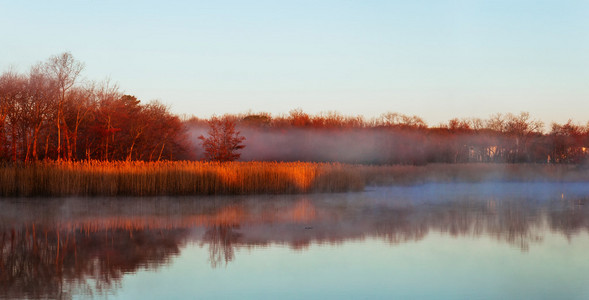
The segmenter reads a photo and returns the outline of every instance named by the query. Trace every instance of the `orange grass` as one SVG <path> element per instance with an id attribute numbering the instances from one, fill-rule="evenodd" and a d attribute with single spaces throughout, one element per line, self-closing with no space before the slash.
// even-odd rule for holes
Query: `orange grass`
<path id="1" fill-rule="evenodd" d="M 363 190 L 365 185 L 403 185 L 436 182 L 463 182 L 508 181 L 522 182 L 539 181 L 576 181 L 589 182 L 589 168 L 575 165 L 517 164 L 434 164 L 423 166 L 400 165 L 384 166 L 350 165 L 334 163 L 278 162 L 232 162 L 228 163 L 175 161 L 153 162 L 113 162 L 87 161 L 85 162 L 46 162 L 23 165 L 0 165 L 0 197 L 53 196 L 144 196 L 207 195 L 272 194 L 286 194 L 320 192 L 342 192 Z"/>
<path id="2" fill-rule="evenodd" d="M 313 192 L 334 192 L 356 190 L 363 190 L 364 180 L 351 169 L 356 167 L 337 164 L 295 162 L 291 163 L 263 162 L 233 162 L 229 163 L 174 161 L 154 162 L 112 162 L 89 161 L 85 162 L 45 162 L 19 166 L 15 165 L 0 166 L 0 196 L 132 196 L 250 194 L 304 193 Z"/>

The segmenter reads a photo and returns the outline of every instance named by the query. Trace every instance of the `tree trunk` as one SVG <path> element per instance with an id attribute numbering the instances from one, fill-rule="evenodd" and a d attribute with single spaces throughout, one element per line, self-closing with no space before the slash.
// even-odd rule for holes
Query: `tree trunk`
<path id="1" fill-rule="evenodd" d="M 60 160 L 61 158 L 61 102 L 58 106 L 57 121 L 57 160 Z"/>
<path id="2" fill-rule="evenodd" d="M 164 142 L 162 145 L 162 147 L 159 154 L 157 162 L 158 161 L 160 161 L 164 148 L 165 144 Z"/>
<path id="3" fill-rule="evenodd" d="M 16 136 L 16 129 L 13 124 L 12 129 L 12 147 L 13 161 L 15 162 L 17 161 L 17 157 Z"/>

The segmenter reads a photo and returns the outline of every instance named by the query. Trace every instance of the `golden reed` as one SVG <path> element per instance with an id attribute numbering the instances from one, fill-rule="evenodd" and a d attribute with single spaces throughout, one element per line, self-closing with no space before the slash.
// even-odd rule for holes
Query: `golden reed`
<path id="1" fill-rule="evenodd" d="M 357 167 L 342 164 L 291 162 L 284 163 L 272 162 L 232 162 L 228 163 L 175 161 L 153 162 L 119 162 L 86 161 L 82 162 L 44 162 L 22 165 L 0 165 L 0 196 L 6 197 L 49 196 L 128 196 L 189 195 L 216 195 L 305 193 L 312 192 L 340 192 L 364 189 L 364 179 L 353 170 Z"/>
<path id="2" fill-rule="evenodd" d="M 144 162 L 120 162 L 85 161 L 81 162 L 42 162 L 30 164 L 10 164 L 0 165 L 0 197 L 57 196 L 154 196 L 209 195 L 272 194 L 293 194 L 298 193 L 362 191 L 366 185 L 410 185 L 437 182 L 494 182 L 503 181 L 524 182 L 545 181 L 560 182 L 564 181 L 589 182 L 589 170 L 588 166 L 570 165 L 527 164 L 432 164 L 423 166 L 397 165 L 372 166 L 368 165 L 351 165 L 335 163 L 289 162 L 231 162 L 227 163 L 182 161 Z"/>

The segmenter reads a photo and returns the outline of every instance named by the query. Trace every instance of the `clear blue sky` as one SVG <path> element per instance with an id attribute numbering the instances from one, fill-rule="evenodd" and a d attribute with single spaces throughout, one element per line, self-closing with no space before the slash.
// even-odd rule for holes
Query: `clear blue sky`
<path id="1" fill-rule="evenodd" d="M 156 99 L 171 105 L 173 112 L 207 117 L 213 114 L 235 113 L 249 110 L 283 113 L 298 107 L 311 113 L 333 110 L 346 114 L 362 114 L 369 117 L 388 111 L 420 115 L 433 125 L 454 117 L 487 117 L 492 113 L 526 111 L 548 123 L 554 121 L 562 122 L 570 118 L 583 123 L 589 121 L 589 1 L 531 1 L 525 0 L 473 1 L 253 1 L 0 1 L 0 69 L 5 70 L 11 66 L 25 72 L 30 65 L 67 50 L 86 64 L 85 77 L 98 80 L 109 77 L 125 91 L 146 101 Z"/>

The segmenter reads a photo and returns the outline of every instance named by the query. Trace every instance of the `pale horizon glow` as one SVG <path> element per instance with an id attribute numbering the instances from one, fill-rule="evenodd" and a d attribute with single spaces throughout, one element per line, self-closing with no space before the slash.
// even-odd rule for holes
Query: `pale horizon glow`
<path id="1" fill-rule="evenodd" d="M 208 1 L 109 1 L 1 1 L 0 67 L 3 72 L 12 67 L 25 73 L 31 65 L 67 50 L 85 64 L 84 77 L 93 80 L 109 79 L 118 83 L 123 91 L 147 102 L 156 99 L 171 106 L 171 112 L 201 117 L 251 111 L 286 115 L 291 109 L 300 108 L 311 114 L 328 111 L 337 111 L 345 115 L 363 115 L 369 119 L 388 111 L 420 116 L 431 126 L 455 118 L 471 117 L 488 118 L 491 114 L 527 112 L 546 123 L 573 121 L 586 125 L 589 116 L 589 1 L 447 1 Z"/>

